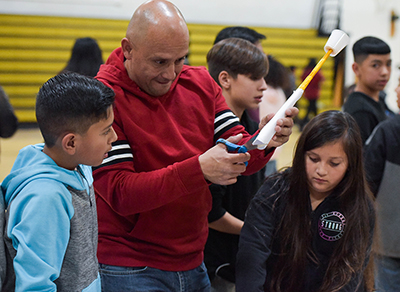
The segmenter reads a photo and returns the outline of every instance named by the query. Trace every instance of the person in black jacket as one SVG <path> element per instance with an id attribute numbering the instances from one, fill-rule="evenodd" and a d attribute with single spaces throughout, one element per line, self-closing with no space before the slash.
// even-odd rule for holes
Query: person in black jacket
<path id="1" fill-rule="evenodd" d="M 292 166 L 284 171 L 268 178 L 251 202 L 246 214 L 245 221 L 240 236 L 236 270 L 236 291 L 260 291 L 281 292 L 304 291 L 311 292 L 352 291 L 367 291 L 368 278 L 364 277 L 371 250 L 375 217 L 373 202 L 364 174 L 361 137 L 356 122 L 349 114 L 338 111 L 326 111 L 313 118 L 305 127 L 298 141 Z"/>
<path id="2" fill-rule="evenodd" d="M 102 52 L 96 40 L 92 38 L 88 37 L 78 38 L 75 42 L 71 51 L 71 55 L 65 67 L 59 74 L 69 72 L 73 72 L 90 77 L 95 77 L 100 67 L 103 63 Z"/>
<path id="3" fill-rule="evenodd" d="M 377 124 L 386 119 L 388 115 L 393 115 L 393 112 L 389 109 L 384 100 L 385 94 L 383 91 L 390 78 L 392 61 L 390 48 L 387 43 L 376 37 L 369 36 L 359 39 L 353 46 L 354 61 L 352 68 L 357 78 L 357 82 L 353 91 L 346 99 L 342 110 L 351 114 L 359 126 L 363 144 L 370 135 Z"/>
<path id="4" fill-rule="evenodd" d="M 234 291 L 236 254 L 238 248 L 239 234 L 243 223 L 245 212 L 250 201 L 264 180 L 264 169 L 247 176 L 239 176 L 236 183 L 228 186 L 213 184 L 209 186 L 213 200 L 212 209 L 208 215 L 209 233 L 204 252 L 204 260 L 211 283 L 211 291 Z M 239 38 L 227 38 L 215 44 L 208 53 L 207 58 L 209 73 L 222 89 L 222 93 L 228 105 L 248 133 L 254 134 L 260 125 L 249 117 L 248 110 L 257 109 L 267 85 L 264 79 L 268 71 L 268 61 L 267 56 L 249 41 Z"/>
<path id="5" fill-rule="evenodd" d="M 400 218 L 399 214 L 400 198 L 400 188 L 397 187 L 400 179 L 400 114 L 397 115 L 378 124 L 364 146 L 364 153 L 367 178 L 373 193 L 376 197 L 377 211 L 377 227 L 379 231 L 379 239 L 376 250 L 375 273 L 375 277 L 376 291 L 383 292 L 391 292 L 400 291 L 400 242 L 399 238 L 400 230 Z M 399 83 L 396 89 L 397 97 L 397 103 L 400 109 L 400 78 Z"/>
<path id="6" fill-rule="evenodd" d="M 12 136 L 16 131 L 18 126 L 18 120 L 10 103 L 7 95 L 1 86 L 0 87 L 0 137 L 3 138 L 8 138 Z"/>

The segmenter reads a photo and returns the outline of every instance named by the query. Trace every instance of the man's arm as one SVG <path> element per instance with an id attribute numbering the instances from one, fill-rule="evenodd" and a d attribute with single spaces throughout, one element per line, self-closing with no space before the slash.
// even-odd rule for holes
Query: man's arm
<path id="1" fill-rule="evenodd" d="M 251 174 L 261 169 L 268 161 L 273 153 L 269 151 L 282 145 L 288 141 L 294 124 L 293 119 L 298 113 L 298 109 L 293 107 L 286 111 L 286 117 L 278 120 L 275 128 L 276 134 L 269 143 L 265 151 L 255 150 L 245 153 L 227 153 L 225 145 L 219 144 L 199 156 L 200 165 L 205 178 L 210 182 L 222 185 L 227 185 L 235 183 L 237 180 L 237 176 L 241 174 Z M 233 137 L 227 139 L 229 142 L 243 144 L 252 138 L 248 136 L 244 140 L 242 134 Z M 274 116 L 269 114 L 267 117 L 263 118 L 260 124 L 260 129 L 265 126 L 268 121 Z M 247 168 L 243 163 L 249 160 L 249 165 Z"/>

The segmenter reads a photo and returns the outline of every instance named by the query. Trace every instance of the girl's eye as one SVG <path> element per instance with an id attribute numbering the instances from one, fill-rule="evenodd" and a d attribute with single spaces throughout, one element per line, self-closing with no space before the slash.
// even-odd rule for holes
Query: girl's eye
<path id="1" fill-rule="evenodd" d="M 341 163 L 337 163 L 331 162 L 331 166 L 334 167 L 340 166 L 338 165 Z"/>
<path id="2" fill-rule="evenodd" d="M 318 162 L 318 158 L 310 157 L 309 155 L 309 159 L 313 162 L 315 163 Z"/>

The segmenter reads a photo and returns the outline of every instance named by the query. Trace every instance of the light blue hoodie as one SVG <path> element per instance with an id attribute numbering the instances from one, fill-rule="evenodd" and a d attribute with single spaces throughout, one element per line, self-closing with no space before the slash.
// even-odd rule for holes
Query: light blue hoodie
<path id="1" fill-rule="evenodd" d="M 5 198 L 6 208 L 11 204 L 8 214 L 7 229 L 7 235 L 12 241 L 12 245 L 16 252 L 13 262 L 16 277 L 15 291 L 101 291 L 96 253 L 97 249 L 97 216 L 91 167 L 80 165 L 77 170 L 72 171 L 58 166 L 49 156 L 42 152 L 44 144 L 26 146 L 20 152 L 9 175 L 5 178 L 1 185 Z"/>

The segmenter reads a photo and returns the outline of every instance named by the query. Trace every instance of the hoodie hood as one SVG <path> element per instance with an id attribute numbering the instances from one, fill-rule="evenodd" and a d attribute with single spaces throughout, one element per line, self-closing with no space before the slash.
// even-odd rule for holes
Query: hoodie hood
<path id="1" fill-rule="evenodd" d="M 53 180 L 80 191 L 85 190 L 89 191 L 89 186 L 93 184 L 93 180 L 91 172 L 91 167 L 79 165 L 77 170 L 69 170 L 59 166 L 47 155 L 43 152 L 44 144 L 38 144 L 36 145 L 30 145 L 20 150 L 9 175 L 4 180 L 1 185 L 2 190 L 5 196 L 5 201 L 6 205 L 29 183 L 34 180 L 41 179 L 48 179 Z"/>

